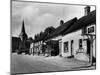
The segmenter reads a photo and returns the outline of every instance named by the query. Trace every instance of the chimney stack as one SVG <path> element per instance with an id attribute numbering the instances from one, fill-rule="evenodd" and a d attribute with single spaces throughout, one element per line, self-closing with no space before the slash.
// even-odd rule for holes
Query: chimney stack
<path id="1" fill-rule="evenodd" d="M 87 16 L 90 12 L 90 6 L 87 6 L 84 8 L 85 12 L 85 16 Z"/>
<path id="2" fill-rule="evenodd" d="M 64 23 L 64 21 L 62 20 L 60 20 L 60 25 L 63 25 Z"/>

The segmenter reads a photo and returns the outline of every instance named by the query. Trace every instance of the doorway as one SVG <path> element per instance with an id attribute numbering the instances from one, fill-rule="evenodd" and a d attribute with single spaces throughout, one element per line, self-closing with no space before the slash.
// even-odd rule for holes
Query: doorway
<path id="1" fill-rule="evenodd" d="M 90 57 L 90 42 L 87 38 L 87 42 L 86 40 L 87 44 L 87 53 Z"/>
<path id="2" fill-rule="evenodd" d="M 71 40 L 71 56 L 74 56 L 73 51 L 74 46 L 73 45 L 74 41 L 72 40 Z"/>

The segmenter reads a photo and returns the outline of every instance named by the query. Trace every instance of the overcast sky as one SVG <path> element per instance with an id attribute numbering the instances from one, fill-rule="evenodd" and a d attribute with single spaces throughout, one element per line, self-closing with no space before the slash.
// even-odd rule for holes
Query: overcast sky
<path id="1" fill-rule="evenodd" d="M 69 5 L 65 4 L 67 5 L 59 4 L 50 4 L 44 3 L 28 2 L 24 2 L 12 1 L 12 23 L 11 27 L 12 33 L 11 31 L 12 35 L 13 36 L 17 36 L 17 38 L 19 34 L 20 34 L 22 26 L 22 22 L 24 19 L 25 25 L 25 29 L 28 36 L 29 37 L 35 37 L 33 36 L 41 31 L 44 31 L 45 28 L 49 26 L 53 26 L 55 27 L 59 26 L 59 22 L 61 19 L 65 21 L 63 22 L 65 22 L 75 17 L 79 18 L 83 16 L 84 14 L 84 7 L 86 6 L 73 5 Z M 91 11 L 95 9 L 95 7 L 91 6 Z"/>

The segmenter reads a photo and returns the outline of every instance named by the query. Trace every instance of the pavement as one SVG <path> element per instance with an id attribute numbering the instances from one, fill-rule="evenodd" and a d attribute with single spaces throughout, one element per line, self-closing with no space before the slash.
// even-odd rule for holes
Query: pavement
<path id="1" fill-rule="evenodd" d="M 13 74 L 17 74 L 32 73 L 38 73 L 47 72 L 51 72 L 66 71 L 72 70 L 85 69 L 95 69 L 95 66 L 91 67 L 88 65 L 91 65 L 87 62 L 79 61 L 73 58 L 71 59 L 66 58 L 57 56 L 51 56 L 49 57 L 34 55 L 35 56 L 31 55 L 23 55 L 25 54 L 17 55 L 16 53 L 12 53 L 11 58 L 11 73 Z"/>

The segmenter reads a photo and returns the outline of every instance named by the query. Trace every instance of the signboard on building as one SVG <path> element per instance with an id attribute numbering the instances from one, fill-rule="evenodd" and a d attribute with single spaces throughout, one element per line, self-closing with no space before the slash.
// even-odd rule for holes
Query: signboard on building
<path id="1" fill-rule="evenodd" d="M 94 31 L 94 26 L 88 28 L 88 33 L 93 33 Z"/>

